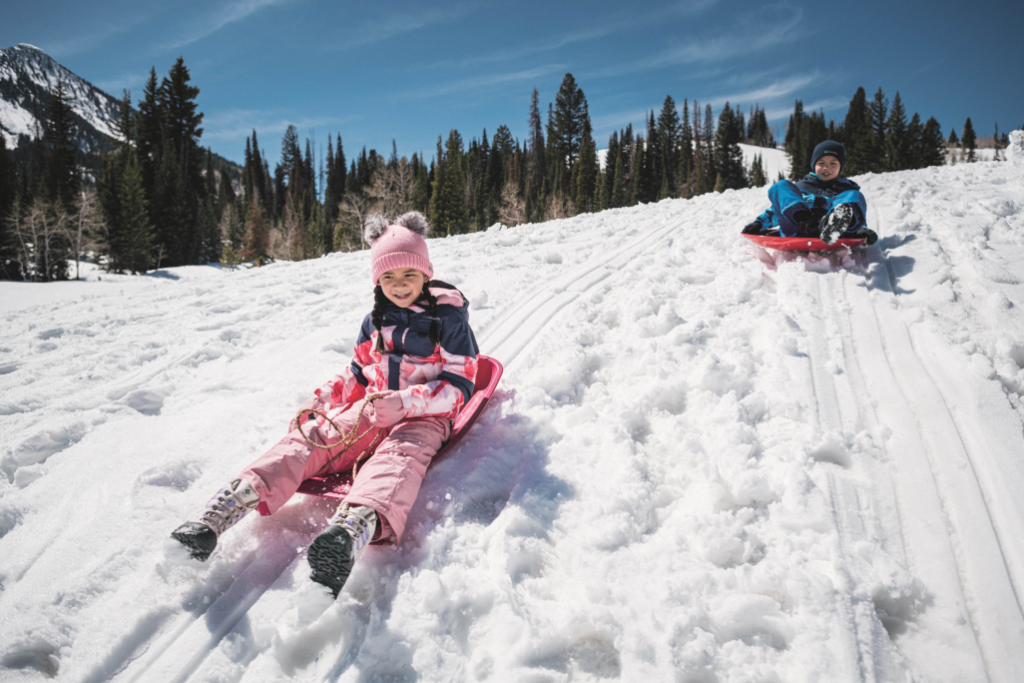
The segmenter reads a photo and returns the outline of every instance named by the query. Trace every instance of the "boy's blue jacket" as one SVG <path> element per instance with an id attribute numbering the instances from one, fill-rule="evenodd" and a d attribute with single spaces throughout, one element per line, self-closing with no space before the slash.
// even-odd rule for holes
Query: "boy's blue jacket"
<path id="1" fill-rule="evenodd" d="M 846 192 L 859 192 L 860 188 L 858 184 L 853 181 L 843 177 L 838 177 L 830 181 L 824 181 L 813 172 L 807 174 L 803 179 L 795 183 L 801 194 L 803 201 L 809 208 L 816 206 L 830 211 L 833 205 L 832 200 Z M 779 222 L 773 208 L 768 208 L 756 219 L 766 229 L 770 227 L 779 227 Z M 788 207 L 784 206 L 780 208 L 786 209 Z M 844 203 L 841 199 L 840 203 Z"/>
<path id="2" fill-rule="evenodd" d="M 809 203 L 813 201 L 813 197 L 807 195 L 822 196 L 831 199 L 844 192 L 854 190 L 860 190 L 859 185 L 853 181 L 842 177 L 838 177 L 830 181 L 825 181 L 820 178 L 814 173 L 808 173 L 804 178 L 796 183 L 797 187 L 801 190 L 806 198 L 808 198 Z"/>

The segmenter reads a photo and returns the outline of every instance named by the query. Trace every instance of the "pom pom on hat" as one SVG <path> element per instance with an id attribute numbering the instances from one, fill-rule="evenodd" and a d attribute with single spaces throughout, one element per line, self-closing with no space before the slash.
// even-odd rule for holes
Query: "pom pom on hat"
<path id="1" fill-rule="evenodd" d="M 381 213 L 373 214 L 367 218 L 364 228 L 364 239 L 371 244 L 371 263 L 373 284 L 377 285 L 382 274 L 390 270 L 401 268 L 414 268 L 424 273 L 429 278 L 433 277 L 433 268 L 429 258 L 428 248 L 425 238 L 429 231 L 429 225 L 421 212 L 413 211 L 402 215 L 391 225 Z"/>

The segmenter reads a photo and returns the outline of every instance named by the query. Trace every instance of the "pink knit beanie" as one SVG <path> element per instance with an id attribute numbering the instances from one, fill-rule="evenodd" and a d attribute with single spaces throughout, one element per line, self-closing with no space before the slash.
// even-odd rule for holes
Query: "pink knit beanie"
<path id="1" fill-rule="evenodd" d="M 421 212 L 413 211 L 401 216 L 391 225 L 382 214 L 371 215 L 365 223 L 364 238 L 371 246 L 371 263 L 373 283 L 376 287 L 382 274 L 395 268 L 413 268 L 422 272 L 429 278 L 433 277 L 433 268 L 429 258 L 428 248 L 425 238 L 429 231 L 426 219 Z"/>

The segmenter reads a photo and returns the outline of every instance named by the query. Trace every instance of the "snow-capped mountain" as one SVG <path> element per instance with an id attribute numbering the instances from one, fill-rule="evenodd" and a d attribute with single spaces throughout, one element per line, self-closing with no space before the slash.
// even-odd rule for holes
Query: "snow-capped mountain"
<path id="1" fill-rule="evenodd" d="M 117 138 L 115 122 L 118 118 L 118 100 L 104 92 L 58 63 L 39 48 L 24 43 L 14 47 L 0 49 L 0 130 L 5 137 L 9 148 L 15 146 L 19 135 L 25 135 L 31 138 L 41 135 L 51 92 L 62 77 L 74 99 L 72 107 L 77 116 L 79 145 L 86 152 L 99 151 L 104 147 L 104 136 Z"/>

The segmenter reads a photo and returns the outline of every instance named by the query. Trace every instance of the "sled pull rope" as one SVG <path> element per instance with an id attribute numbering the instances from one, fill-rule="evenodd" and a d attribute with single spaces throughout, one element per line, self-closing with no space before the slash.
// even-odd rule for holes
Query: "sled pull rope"
<path id="1" fill-rule="evenodd" d="M 352 468 L 352 479 L 355 480 L 359 463 L 365 460 L 371 450 L 377 446 L 384 430 L 377 427 L 370 427 L 362 433 L 357 435 L 357 431 L 366 407 L 375 399 L 385 397 L 386 393 L 376 393 L 366 397 L 350 430 L 346 433 L 332 420 L 323 412 L 310 409 L 300 410 L 296 417 L 297 428 L 305 441 L 315 448 L 328 450 L 340 446 L 345 447 L 322 466 L 315 476 L 321 476 L 326 469 L 352 446 L 376 428 L 378 432 L 367 447 L 357 457 Z M 329 423 L 342 438 L 335 443 L 323 445 L 315 442 L 309 438 L 302 428 L 302 417 L 308 414 L 321 416 Z"/>

